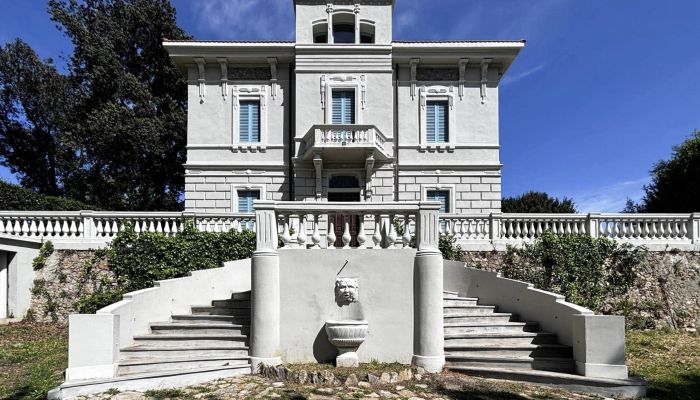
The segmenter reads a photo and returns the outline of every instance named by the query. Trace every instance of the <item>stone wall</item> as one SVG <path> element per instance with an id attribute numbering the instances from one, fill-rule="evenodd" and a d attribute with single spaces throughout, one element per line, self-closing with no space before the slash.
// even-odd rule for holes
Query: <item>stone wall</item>
<path id="1" fill-rule="evenodd" d="M 47 258 L 43 267 L 37 270 L 33 286 L 31 304 L 27 317 L 42 322 L 53 322 L 66 323 L 69 314 L 77 312 L 77 303 L 81 297 L 93 293 L 103 278 L 111 278 L 105 262 L 96 258 L 94 251 L 56 250 Z"/>
<path id="2" fill-rule="evenodd" d="M 629 326 L 637 328 L 668 328 L 694 331 L 700 327 L 700 252 L 650 252 L 647 272 L 638 272 L 634 287 L 624 296 L 608 298 L 600 311 L 606 314 L 625 315 Z M 499 272 L 503 267 L 505 252 L 465 252 L 468 266 Z"/>

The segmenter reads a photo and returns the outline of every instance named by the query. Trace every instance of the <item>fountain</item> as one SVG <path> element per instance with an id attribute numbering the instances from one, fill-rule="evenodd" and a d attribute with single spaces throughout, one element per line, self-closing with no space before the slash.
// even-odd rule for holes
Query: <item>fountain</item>
<path id="1" fill-rule="evenodd" d="M 368 331 L 368 322 L 364 320 L 346 319 L 341 320 L 328 320 L 325 324 L 325 330 L 329 340 L 338 350 L 338 355 L 336 359 L 336 367 L 357 367 L 359 363 L 356 351 L 366 338 Z M 358 278 L 353 278 L 341 277 L 336 279 L 335 288 L 335 295 L 336 303 L 339 307 L 348 306 L 358 301 Z"/>

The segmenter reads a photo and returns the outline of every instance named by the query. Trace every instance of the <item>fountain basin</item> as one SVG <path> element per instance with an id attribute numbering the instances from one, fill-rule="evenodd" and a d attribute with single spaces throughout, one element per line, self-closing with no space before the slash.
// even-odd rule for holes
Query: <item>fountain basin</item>
<path id="1" fill-rule="evenodd" d="M 368 322 L 363 320 L 330 320 L 325 322 L 325 330 L 329 340 L 338 350 L 338 355 L 336 359 L 336 367 L 357 367 L 359 363 L 356 351 L 365 340 L 368 332 Z"/>

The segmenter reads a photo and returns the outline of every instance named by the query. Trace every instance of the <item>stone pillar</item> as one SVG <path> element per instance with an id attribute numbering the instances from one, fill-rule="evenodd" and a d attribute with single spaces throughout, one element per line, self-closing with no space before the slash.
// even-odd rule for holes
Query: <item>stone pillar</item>
<path id="1" fill-rule="evenodd" d="M 580 314 L 572 316 L 573 354 L 576 365 L 576 370 L 578 374 L 589 377 L 615 379 L 628 379 L 628 372 L 625 362 L 625 318 L 621 316 Z"/>
<path id="2" fill-rule="evenodd" d="M 419 207 L 419 213 L 416 219 L 416 228 L 417 252 L 414 264 L 414 346 L 413 365 L 422 367 L 431 372 L 440 372 L 445 364 L 444 351 L 443 302 L 443 259 L 438 247 L 439 237 L 439 226 L 438 211 L 440 206 L 438 202 L 420 202 Z"/>
<path id="3" fill-rule="evenodd" d="M 251 284 L 251 320 L 250 351 L 252 372 L 257 372 L 260 364 L 271 365 L 277 365 L 281 363 L 279 355 L 280 329 L 280 299 L 279 256 L 277 250 L 277 226 L 273 201 L 255 201 L 254 205 L 256 217 L 256 239 L 257 245 L 252 257 Z"/>

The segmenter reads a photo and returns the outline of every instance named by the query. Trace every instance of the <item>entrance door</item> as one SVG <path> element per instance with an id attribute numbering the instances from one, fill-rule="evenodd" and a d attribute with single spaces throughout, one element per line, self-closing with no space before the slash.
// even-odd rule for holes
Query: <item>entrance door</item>
<path id="1" fill-rule="evenodd" d="M 8 298 L 8 253 L 0 250 L 0 318 L 7 318 Z"/>

